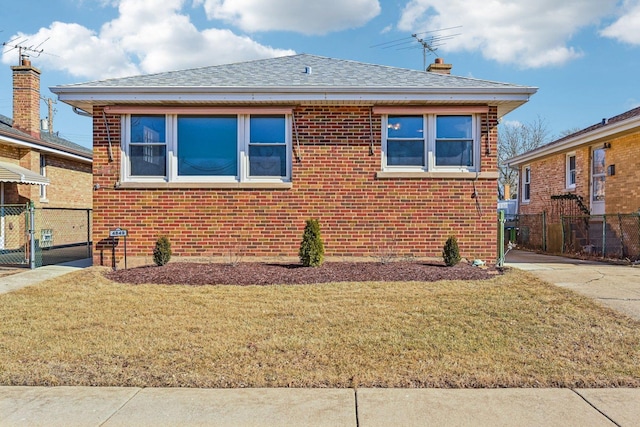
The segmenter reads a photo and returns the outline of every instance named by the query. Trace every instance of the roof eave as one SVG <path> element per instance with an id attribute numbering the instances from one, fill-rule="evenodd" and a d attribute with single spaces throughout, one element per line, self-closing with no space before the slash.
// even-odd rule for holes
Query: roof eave
<path id="1" fill-rule="evenodd" d="M 551 143 L 528 152 L 511 158 L 506 161 L 507 166 L 512 167 L 517 167 L 538 159 L 544 157 L 561 152 L 569 151 L 578 147 L 586 145 L 596 144 L 606 139 L 640 129 L 640 115 L 623 121 L 606 125 L 584 134 L 578 135 L 556 144 Z"/>
<path id="2" fill-rule="evenodd" d="M 92 163 L 92 157 L 86 154 L 71 148 L 62 148 L 38 139 L 32 138 L 27 138 L 19 136 L 0 130 L 0 140 L 13 145 L 35 149 L 48 153 L 88 163 Z"/>
<path id="3" fill-rule="evenodd" d="M 126 87 L 120 86 L 116 87 L 102 86 L 54 86 L 49 89 L 58 95 L 83 94 L 89 96 L 116 94 L 122 95 L 129 94 L 133 95 L 142 94 L 214 94 L 257 93 L 261 94 L 278 93 L 314 94 L 319 93 L 331 94 L 360 93 L 434 93 L 454 94 L 463 93 L 488 94 L 509 94 L 534 95 L 537 91 L 537 87 L 513 86 L 485 88 L 479 87 L 460 88 L 442 87 L 364 87 L 342 86 L 277 86 L 255 87 L 223 87 L 201 86 L 137 86 Z"/>
<path id="4" fill-rule="evenodd" d="M 160 103 L 222 102 L 226 103 L 303 102 L 321 101 L 326 102 L 368 102 L 372 103 L 383 102 L 446 102 L 504 104 L 499 113 L 500 117 L 504 115 L 528 101 L 531 95 L 536 93 L 537 88 L 529 87 L 483 88 L 435 88 L 413 87 L 409 88 L 387 87 L 358 88 L 350 87 L 261 87 L 222 88 L 200 87 L 80 87 L 58 86 L 50 88 L 61 101 L 89 112 L 93 105 L 125 103 Z"/>

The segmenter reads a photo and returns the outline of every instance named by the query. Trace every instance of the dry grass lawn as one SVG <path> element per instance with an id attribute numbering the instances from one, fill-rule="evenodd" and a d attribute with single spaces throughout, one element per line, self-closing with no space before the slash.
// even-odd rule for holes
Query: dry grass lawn
<path id="1" fill-rule="evenodd" d="M 343 283 L 297 286 L 202 286 L 126 285 L 109 282 L 95 266 L 36 286 L 0 296 L 0 385 L 61 385 L 221 387 L 585 387 L 640 386 L 640 324 L 573 293 L 545 283 L 522 271 L 511 271 L 487 281 L 416 283 Z"/>

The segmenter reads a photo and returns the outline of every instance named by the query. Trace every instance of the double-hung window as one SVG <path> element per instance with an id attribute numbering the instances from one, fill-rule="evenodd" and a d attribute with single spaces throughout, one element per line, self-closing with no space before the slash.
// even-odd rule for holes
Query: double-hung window
<path id="1" fill-rule="evenodd" d="M 574 189 L 576 186 L 576 157 L 575 153 L 571 153 L 566 156 L 566 189 Z"/>
<path id="2" fill-rule="evenodd" d="M 124 116 L 123 149 L 123 182 L 129 182 L 236 183 L 249 182 L 290 182 L 291 172 L 291 135 L 289 114 L 258 114 L 254 111 L 244 114 L 229 114 L 226 109 L 224 114 L 180 114 L 129 114 Z"/>
<path id="3" fill-rule="evenodd" d="M 423 116 L 389 116 L 387 126 L 386 153 L 387 166 L 410 166 L 424 167 L 426 150 L 425 121 Z"/>
<path id="4" fill-rule="evenodd" d="M 522 191 L 522 200 L 526 202 L 530 201 L 531 191 L 531 169 L 529 166 L 525 166 L 523 169 L 522 186 L 523 190 Z"/>
<path id="5" fill-rule="evenodd" d="M 249 117 L 249 135 L 248 142 L 249 164 L 248 173 L 250 177 L 287 177 L 287 163 L 286 122 L 284 116 L 254 116 Z"/>
<path id="6" fill-rule="evenodd" d="M 478 170 L 480 137 L 477 123 L 476 114 L 439 114 L 397 115 L 389 114 L 383 116 L 383 142 L 382 146 L 384 171 L 408 171 L 423 172 L 430 171 L 473 172 Z"/>
<path id="7" fill-rule="evenodd" d="M 128 154 L 130 161 L 129 175 L 133 177 L 164 177 L 166 174 L 166 159 L 167 155 L 166 144 L 166 123 L 165 116 L 161 115 L 131 115 L 129 123 L 129 150 Z"/>
<path id="8" fill-rule="evenodd" d="M 435 116 L 436 135 L 435 142 L 435 166 L 440 167 L 473 168 L 474 164 L 474 149 L 473 126 L 473 120 L 471 115 L 464 115 L 460 116 L 446 115 L 446 116 Z"/>

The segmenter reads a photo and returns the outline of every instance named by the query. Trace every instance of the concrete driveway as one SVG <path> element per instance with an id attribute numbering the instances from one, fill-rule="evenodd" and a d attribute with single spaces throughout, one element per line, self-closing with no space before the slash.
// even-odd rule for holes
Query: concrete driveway
<path id="1" fill-rule="evenodd" d="M 526 251 L 512 250 L 506 255 L 505 266 L 517 268 L 529 271 L 541 279 L 572 290 L 594 299 L 603 304 L 640 321 L 640 266 L 614 265 L 593 261 L 580 260 L 556 256 L 544 255 Z"/>

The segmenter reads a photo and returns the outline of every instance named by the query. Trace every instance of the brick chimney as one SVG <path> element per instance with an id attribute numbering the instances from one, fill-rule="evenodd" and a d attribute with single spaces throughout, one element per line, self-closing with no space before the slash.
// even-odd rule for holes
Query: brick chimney
<path id="1" fill-rule="evenodd" d="M 24 55 L 20 57 L 20 65 L 10 67 L 13 71 L 13 127 L 19 130 L 27 133 L 36 138 L 40 138 L 40 70 L 32 66 L 28 56 Z"/>
<path id="2" fill-rule="evenodd" d="M 441 58 L 436 58 L 434 63 L 429 65 L 426 71 L 435 73 L 440 74 L 444 74 L 448 75 L 451 74 L 452 64 L 445 64 L 443 59 Z"/>

